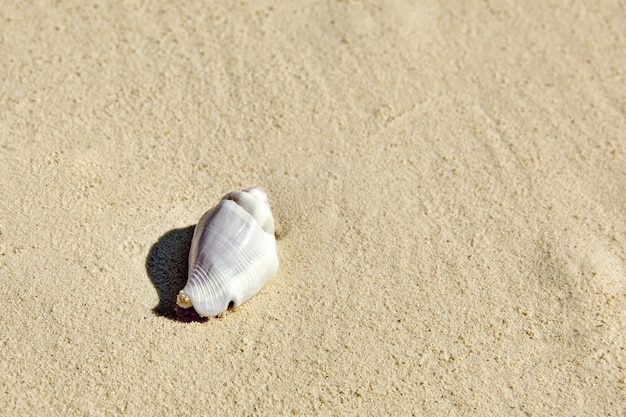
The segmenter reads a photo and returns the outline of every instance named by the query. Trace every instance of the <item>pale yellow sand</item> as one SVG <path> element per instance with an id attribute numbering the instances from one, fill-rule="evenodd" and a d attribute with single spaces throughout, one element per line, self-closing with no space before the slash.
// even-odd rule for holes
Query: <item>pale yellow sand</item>
<path id="1" fill-rule="evenodd" d="M 0 8 L 0 299 L 0 413 L 4 415 L 110 416 L 293 415 L 569 416 L 626 415 L 626 10 L 623 2 L 474 2 L 418 2 L 246 2 L 86 4 L 82 1 L 31 5 L 5 1 Z M 191 229 L 202 213 L 230 190 L 254 185 L 266 187 L 280 228 L 280 271 L 256 298 L 222 318 L 188 325 L 168 318 L 184 270 Z"/>

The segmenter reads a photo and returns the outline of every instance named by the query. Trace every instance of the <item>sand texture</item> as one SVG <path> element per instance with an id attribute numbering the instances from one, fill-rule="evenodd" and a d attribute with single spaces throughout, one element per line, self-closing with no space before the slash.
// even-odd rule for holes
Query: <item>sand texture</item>
<path id="1" fill-rule="evenodd" d="M 246 416 L 250 415 L 607 416 L 626 416 L 626 6 L 624 1 L 319 1 L 95 2 L 1 1 L 0 13 L 0 416 Z M 194 225 L 226 192 L 256 185 L 266 188 L 278 226 L 280 271 L 258 295 L 235 311 L 203 323 L 183 323 L 173 318 L 174 297 L 186 280 L 186 260 Z"/>

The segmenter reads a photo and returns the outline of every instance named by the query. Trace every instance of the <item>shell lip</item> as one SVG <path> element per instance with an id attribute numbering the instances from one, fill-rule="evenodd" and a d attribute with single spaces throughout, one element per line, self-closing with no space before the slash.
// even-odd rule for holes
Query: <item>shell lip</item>
<path id="1" fill-rule="evenodd" d="M 233 294 L 229 297 L 224 297 L 224 299 L 229 301 L 221 307 L 215 308 L 217 305 L 210 306 L 206 309 L 200 308 L 204 311 L 199 311 L 194 304 L 193 295 L 186 293 L 184 289 L 178 293 L 176 300 L 176 306 L 177 310 L 193 310 L 200 318 L 221 317 L 226 313 L 236 309 L 243 303 L 238 297 Z"/>
<path id="2" fill-rule="evenodd" d="M 189 297 L 181 291 L 177 297 L 176 308 L 176 315 L 179 320 L 185 322 L 205 322 L 211 317 L 221 318 L 225 314 L 237 309 L 240 304 L 235 299 L 231 299 L 226 307 L 220 312 L 214 315 L 208 315 L 206 316 L 198 312 L 193 305 Z"/>

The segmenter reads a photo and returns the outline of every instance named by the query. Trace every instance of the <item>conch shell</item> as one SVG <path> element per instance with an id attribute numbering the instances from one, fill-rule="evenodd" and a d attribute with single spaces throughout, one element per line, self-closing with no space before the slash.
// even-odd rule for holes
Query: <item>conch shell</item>
<path id="1" fill-rule="evenodd" d="M 272 277 L 278 270 L 279 263 L 276 245 L 274 221 L 265 192 L 259 188 L 252 188 L 241 191 L 234 191 L 226 195 L 217 205 L 202 216 L 195 228 L 189 255 L 189 267 L 187 283 L 177 296 L 178 314 L 185 317 L 186 310 L 192 307 L 199 316 L 206 317 L 219 316 L 228 310 L 237 307 L 255 295 Z"/>

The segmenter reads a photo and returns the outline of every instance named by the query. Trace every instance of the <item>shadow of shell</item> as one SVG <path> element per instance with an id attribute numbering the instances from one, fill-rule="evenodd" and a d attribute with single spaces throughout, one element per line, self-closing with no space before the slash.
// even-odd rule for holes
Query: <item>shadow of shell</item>
<path id="1" fill-rule="evenodd" d="M 166 233 L 151 247 L 146 260 L 146 267 L 147 273 L 159 296 L 159 303 L 153 310 L 155 314 L 176 320 L 187 321 L 197 321 L 192 319 L 180 317 L 177 312 L 176 299 L 178 293 L 185 285 L 187 280 L 189 251 L 195 226 L 190 226 L 184 228 L 171 230 Z"/>

